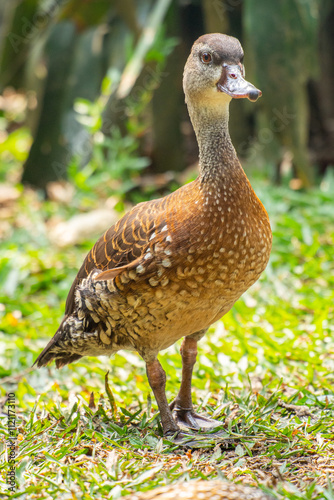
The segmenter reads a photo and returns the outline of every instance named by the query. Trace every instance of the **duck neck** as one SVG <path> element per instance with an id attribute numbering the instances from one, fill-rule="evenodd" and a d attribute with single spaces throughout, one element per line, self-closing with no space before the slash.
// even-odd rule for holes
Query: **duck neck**
<path id="1" fill-rule="evenodd" d="M 216 182 L 232 175 L 233 171 L 241 169 L 235 150 L 232 144 L 228 129 L 229 113 L 229 103 L 228 100 L 224 106 L 214 107 L 196 106 L 188 105 L 189 114 L 195 131 L 199 147 L 200 178 L 202 182 Z"/>

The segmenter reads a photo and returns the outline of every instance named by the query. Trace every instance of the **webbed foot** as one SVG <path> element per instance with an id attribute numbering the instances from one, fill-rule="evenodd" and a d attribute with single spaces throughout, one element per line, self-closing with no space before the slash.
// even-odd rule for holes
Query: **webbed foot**
<path id="1" fill-rule="evenodd" d="M 188 432 L 184 431 L 180 431 L 176 433 L 168 433 L 164 435 L 165 439 L 179 447 L 189 449 L 189 448 L 194 449 L 203 448 L 207 449 L 214 448 L 218 444 L 224 449 L 229 449 L 234 448 L 236 444 L 235 440 L 227 436 L 225 432 L 219 433 L 201 434 L 195 433 L 190 430 Z"/>
<path id="2" fill-rule="evenodd" d="M 184 428 L 193 430 L 197 430 L 209 431 L 221 426 L 222 426 L 222 423 L 204 416 L 198 414 L 194 412 L 193 408 L 182 408 L 173 402 L 170 406 L 175 421 L 180 428 Z"/>

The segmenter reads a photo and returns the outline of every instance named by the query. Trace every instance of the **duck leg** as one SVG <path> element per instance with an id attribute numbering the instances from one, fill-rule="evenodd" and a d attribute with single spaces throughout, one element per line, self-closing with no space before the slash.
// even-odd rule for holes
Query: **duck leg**
<path id="1" fill-rule="evenodd" d="M 221 425 L 221 423 L 195 413 L 193 407 L 191 393 L 191 385 L 193 369 L 197 355 L 197 341 L 205 334 L 205 330 L 187 337 L 183 340 L 180 351 L 182 358 L 182 379 L 179 392 L 176 398 L 170 406 L 175 420 L 181 427 L 185 427 L 197 430 L 201 429 L 208 430 Z"/>
<path id="2" fill-rule="evenodd" d="M 180 432 L 180 429 L 174 419 L 170 408 L 168 404 L 165 391 L 166 379 L 166 375 L 158 359 L 156 359 L 152 362 L 146 362 L 146 371 L 149 383 L 151 387 L 158 405 L 160 413 L 161 422 L 163 430 L 164 436 L 170 436 Z"/>

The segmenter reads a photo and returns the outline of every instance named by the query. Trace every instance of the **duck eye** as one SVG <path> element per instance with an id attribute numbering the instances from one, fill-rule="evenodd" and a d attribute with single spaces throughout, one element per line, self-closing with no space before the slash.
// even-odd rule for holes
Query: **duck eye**
<path id="1" fill-rule="evenodd" d="M 205 52 L 201 54 L 201 60 L 202 62 L 207 64 L 207 63 L 211 62 L 212 58 L 211 54 L 207 52 Z"/>

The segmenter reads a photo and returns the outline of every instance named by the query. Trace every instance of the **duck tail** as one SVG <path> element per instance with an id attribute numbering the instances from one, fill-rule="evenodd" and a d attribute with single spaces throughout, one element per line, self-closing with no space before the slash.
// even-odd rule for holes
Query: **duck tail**
<path id="1" fill-rule="evenodd" d="M 71 352 L 71 343 L 68 334 L 73 327 L 73 318 L 71 317 L 65 316 L 57 331 L 54 336 L 43 350 L 35 361 L 33 365 L 39 368 L 48 365 L 54 360 L 58 369 L 68 364 L 81 358 L 83 355 Z"/>

